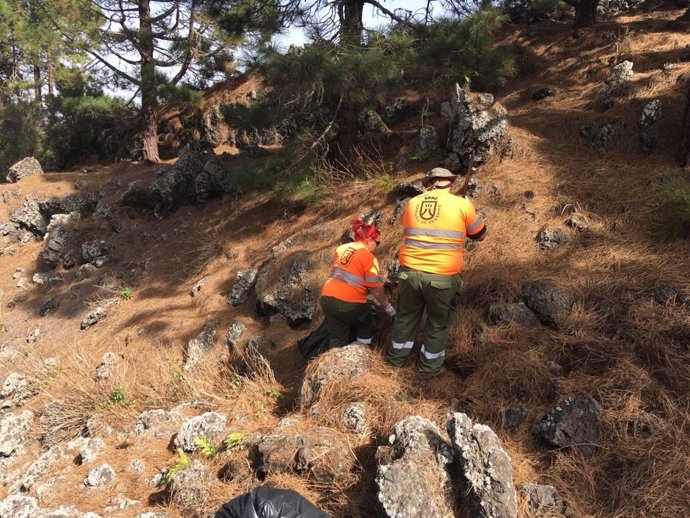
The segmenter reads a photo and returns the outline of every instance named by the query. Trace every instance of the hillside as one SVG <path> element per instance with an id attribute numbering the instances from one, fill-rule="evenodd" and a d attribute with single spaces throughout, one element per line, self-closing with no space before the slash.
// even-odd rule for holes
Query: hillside
<path id="1" fill-rule="evenodd" d="M 385 321 L 365 375 L 340 378 L 321 392 L 316 406 L 299 399 L 304 376 L 314 376 L 321 360 L 305 363 L 296 344 L 322 321 L 318 309 L 310 323 L 257 312 L 256 290 L 239 306 L 228 305 L 240 271 L 269 268 L 273 278 L 305 256 L 311 267 L 293 288 L 295 298 L 318 292 L 327 275 L 330 255 L 354 216 L 381 210 L 382 246 L 375 252 L 388 272 L 402 241 L 400 221 L 394 221 L 397 185 L 418 178 L 439 160 L 413 160 L 419 116 L 412 116 L 395 128 L 400 142 L 371 166 L 389 174 L 328 184 L 317 174 L 308 197 L 284 190 L 237 193 L 154 215 L 153 211 L 120 203 L 132 181 L 144 186 L 161 177 L 159 167 L 137 163 L 89 164 L 71 171 L 34 176 L 0 186 L 0 224 L 27 200 L 97 192 L 96 214 L 67 223 L 70 244 L 104 240 L 111 247 L 101 268 L 59 267 L 43 276 L 41 253 L 47 245 L 25 231 L 23 241 L 0 246 L 0 381 L 16 372 L 33 380 L 24 401 L 5 404 L 3 416 L 34 412 L 21 448 L 0 457 L 0 502 L 14 494 L 35 497 L 42 511 L 74 506 L 58 516 L 134 517 L 149 512 L 172 518 L 209 516 L 224 502 L 262 483 L 296 490 L 334 517 L 386 516 L 377 498 L 376 469 L 397 421 L 416 414 L 442 426 L 450 412 L 461 412 L 494 430 L 511 459 L 520 517 L 535 516 L 520 488 L 528 484 L 554 485 L 568 509 L 540 516 L 686 518 L 690 513 L 690 416 L 690 285 L 688 240 L 663 241 L 657 221 L 663 199 L 655 187 L 660 179 L 677 176 L 681 119 L 690 73 L 690 26 L 674 23 L 683 9 L 611 18 L 574 40 L 563 24 L 547 21 L 516 29 L 502 38 L 518 55 L 519 74 L 494 95 L 507 110 L 513 156 L 495 157 L 478 169 L 475 203 L 488 221 L 488 238 L 466 250 L 461 300 L 448 347 L 448 373 L 431 380 L 418 377 L 412 364 L 398 371 L 384 365 L 381 354 L 390 339 L 390 321 Z M 155 486 L 156 475 L 180 463 L 175 437 L 184 419 L 214 411 L 227 417 L 224 433 L 243 433 L 241 446 L 212 456 L 188 454 L 208 469 L 204 481 Z M 332 450 L 312 444 L 328 477 L 310 469 L 270 469 L 257 458 L 256 446 L 287 417 L 296 418 L 296 427 L 346 445 L 350 468 L 334 477 Z M 590 395 L 601 406 L 601 433 L 595 445 L 544 448 L 532 434 L 544 415 L 564 401 Z M 549 282 L 575 297 L 575 310 L 551 325 L 527 326 L 495 318 L 497 307 L 522 301 L 524 282 Z M 277 178 L 291 180 L 294 173 L 277 145 L 256 159 L 229 148 L 217 148 L 217 163 L 252 185 L 254 172 L 278 169 Z M 662 103 L 656 145 L 650 154 L 640 152 L 640 119 L 643 107 L 656 98 Z M 614 66 L 628 60 L 635 72 L 625 92 L 606 110 L 600 93 Z M 368 415 L 365 430 L 355 433 L 342 423 L 343 410 L 361 401 Z M 117 478 L 102 488 L 83 484 L 92 470 L 107 462 Z M 189 365 L 189 343 L 205 331 L 209 352 L 195 365 Z M 453 92 L 443 92 L 431 102 L 431 124 L 446 132 L 440 106 Z M 614 136 L 600 153 L 587 140 L 609 123 Z M 138 416 L 154 409 L 165 409 L 167 417 L 137 431 Z M 564 241 L 547 250 L 537 239 L 544 229 L 557 230 Z M 211 92 L 206 102 L 245 98 L 253 83 L 222 96 Z M 99 307 L 108 310 L 103 320 L 81 330 L 84 315 Z M 531 94 L 549 86 L 555 94 L 535 102 Z M 239 323 L 246 328 L 239 341 L 226 338 Z M 455 516 L 469 513 L 457 497 Z M 522 416 L 514 426 L 507 422 L 515 414 Z M 35 472 L 31 485 L 19 483 Z M 44 470 L 31 463 L 43 458 Z"/>

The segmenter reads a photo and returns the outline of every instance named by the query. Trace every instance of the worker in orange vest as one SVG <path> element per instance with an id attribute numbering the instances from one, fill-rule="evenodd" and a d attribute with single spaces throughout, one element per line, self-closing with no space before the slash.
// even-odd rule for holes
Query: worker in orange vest
<path id="1" fill-rule="evenodd" d="M 388 315 L 392 317 L 396 314 L 383 288 L 378 261 L 372 252 L 380 245 L 380 233 L 376 225 L 367 225 L 358 219 L 353 219 L 352 231 L 355 241 L 337 247 L 333 255 L 333 261 L 330 278 L 326 281 L 321 294 L 320 303 L 325 315 L 325 320 L 330 336 L 330 347 L 344 346 L 353 342 L 352 335 L 356 336 L 356 342 L 366 345 L 372 344 L 374 326 L 371 311 L 367 302 L 368 289 Z"/>
<path id="2" fill-rule="evenodd" d="M 471 202 L 466 198 L 452 194 L 449 189 L 457 177 L 447 169 L 438 167 L 430 170 L 425 179 L 426 192 L 409 200 L 403 212 L 404 242 L 399 255 L 400 264 L 397 312 L 392 334 L 392 341 L 387 353 L 387 362 L 392 366 L 401 367 L 411 352 L 419 324 L 425 309 L 427 314 L 424 336 L 416 369 L 425 376 L 435 376 L 444 371 L 443 364 L 452 312 L 451 301 L 461 285 L 461 274 L 465 237 L 478 241 L 484 240 L 486 228 Z"/>

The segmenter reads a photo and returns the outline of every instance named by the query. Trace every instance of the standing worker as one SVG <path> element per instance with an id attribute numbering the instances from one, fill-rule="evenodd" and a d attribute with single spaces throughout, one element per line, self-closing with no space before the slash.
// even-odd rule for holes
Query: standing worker
<path id="1" fill-rule="evenodd" d="M 462 266 L 465 236 L 477 242 L 485 238 L 486 227 L 469 200 L 451 193 L 450 188 L 457 177 L 447 169 L 436 167 L 428 172 L 424 182 L 427 192 L 410 199 L 403 212 L 404 242 L 399 255 L 400 264 L 397 314 L 394 324 L 391 344 L 387 354 L 387 362 L 392 366 L 401 367 L 411 352 L 419 324 L 425 309 L 427 313 L 424 338 L 417 363 L 417 370 L 423 375 L 431 377 L 442 373 L 452 311 L 451 301 L 461 286 L 460 274 Z"/>
<path id="2" fill-rule="evenodd" d="M 326 281 L 321 294 L 320 303 L 325 315 L 325 320 L 330 336 L 330 347 L 344 346 L 353 342 L 352 335 L 356 336 L 356 342 L 366 345 L 372 344 L 374 326 L 373 318 L 367 300 L 367 290 L 369 290 L 391 318 L 396 314 L 384 290 L 380 275 L 380 267 L 372 252 L 379 246 L 380 233 L 375 225 L 367 225 L 358 219 L 353 219 L 352 232 L 356 241 L 338 246 L 334 252 L 330 278 Z"/>

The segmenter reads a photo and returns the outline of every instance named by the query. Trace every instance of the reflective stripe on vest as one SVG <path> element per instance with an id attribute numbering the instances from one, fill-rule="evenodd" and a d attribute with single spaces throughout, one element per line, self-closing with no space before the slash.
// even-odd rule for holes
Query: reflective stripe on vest
<path id="1" fill-rule="evenodd" d="M 409 238 L 405 238 L 405 243 L 410 246 L 427 249 L 448 250 L 457 250 L 461 248 L 461 244 L 447 244 L 429 243 Z"/>
<path id="2" fill-rule="evenodd" d="M 434 229 L 408 228 L 404 230 L 404 235 L 419 235 L 423 236 L 444 237 L 458 239 L 464 238 L 464 233 L 460 231 L 434 230 Z"/>
<path id="3" fill-rule="evenodd" d="M 365 279 L 356 275 L 336 267 L 333 267 L 330 277 L 334 279 L 340 280 L 346 283 L 351 286 L 358 288 L 362 287 L 362 286 L 365 281 Z"/>
<path id="4" fill-rule="evenodd" d="M 473 231 L 480 227 L 483 223 L 482 219 L 480 218 L 478 218 L 476 222 L 468 227 L 467 230 L 467 232 L 471 234 L 472 232 Z"/>

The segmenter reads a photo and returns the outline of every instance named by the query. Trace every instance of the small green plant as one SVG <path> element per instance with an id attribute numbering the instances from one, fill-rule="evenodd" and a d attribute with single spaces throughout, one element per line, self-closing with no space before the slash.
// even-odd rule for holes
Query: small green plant
<path id="1" fill-rule="evenodd" d="M 191 458 L 181 449 L 177 449 L 177 459 L 175 463 L 170 467 L 166 469 L 164 475 L 162 479 L 166 484 L 170 484 L 174 478 L 177 473 L 184 470 L 189 467 L 191 463 Z"/>
<path id="2" fill-rule="evenodd" d="M 132 288 L 128 286 L 126 286 L 121 290 L 120 294 L 120 298 L 123 300 L 127 301 L 132 299 Z"/>
<path id="3" fill-rule="evenodd" d="M 227 450 L 231 450 L 239 445 L 246 439 L 246 435 L 240 432 L 234 432 L 229 434 L 224 441 L 224 444 Z"/>
<path id="4" fill-rule="evenodd" d="M 657 214 L 655 225 L 658 228 L 659 234 L 663 239 L 668 240 L 690 237 L 690 184 L 680 179 L 674 178 L 669 178 L 660 182 L 657 188 L 662 197 L 662 203 Z"/>
<path id="5" fill-rule="evenodd" d="M 129 407 L 134 406 L 136 402 L 129 399 L 126 388 L 122 385 L 118 385 L 113 388 L 108 397 L 108 400 L 104 403 L 98 404 L 99 408 L 111 409 L 117 406 L 124 407 Z"/>
<path id="6" fill-rule="evenodd" d="M 216 445 L 209 439 L 205 437 L 201 436 L 195 436 L 194 439 L 200 450 L 200 453 L 207 457 L 213 457 L 220 453 L 223 449 L 223 444 Z"/>
<path id="7" fill-rule="evenodd" d="M 271 387 L 270 387 L 266 389 L 266 394 L 271 397 L 275 399 L 282 397 L 282 393 L 279 391 Z"/>
<path id="8" fill-rule="evenodd" d="M 388 175 L 382 176 L 379 180 L 379 188 L 382 192 L 387 193 L 392 191 L 394 187 L 393 183 L 393 179 L 390 175 L 386 174 Z"/>

